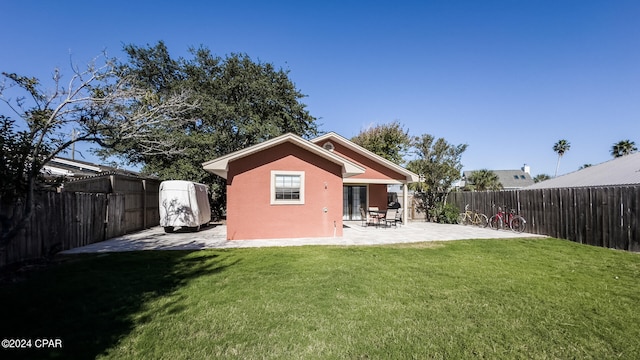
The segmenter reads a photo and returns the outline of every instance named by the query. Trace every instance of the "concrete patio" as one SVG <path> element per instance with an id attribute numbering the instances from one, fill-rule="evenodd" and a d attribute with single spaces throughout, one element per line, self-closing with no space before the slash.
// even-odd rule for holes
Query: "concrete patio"
<path id="1" fill-rule="evenodd" d="M 342 237 L 246 240 L 226 240 L 226 226 L 221 224 L 213 224 L 197 233 L 179 231 L 169 234 L 165 233 L 161 227 L 155 227 L 120 237 L 60 252 L 64 254 L 93 253 L 148 250 L 185 250 L 263 247 L 317 245 L 337 245 L 341 246 L 390 244 L 457 240 L 470 239 L 509 238 L 542 238 L 546 236 L 524 233 L 517 233 L 505 230 L 499 231 L 471 226 L 417 222 L 411 222 L 402 226 L 386 228 L 363 227 L 359 221 L 345 222 Z"/>

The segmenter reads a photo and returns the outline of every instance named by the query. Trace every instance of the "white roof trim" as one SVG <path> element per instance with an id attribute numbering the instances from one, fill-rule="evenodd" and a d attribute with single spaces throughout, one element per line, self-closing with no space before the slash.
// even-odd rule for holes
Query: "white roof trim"
<path id="1" fill-rule="evenodd" d="M 69 170 L 47 165 L 43 166 L 43 170 L 48 171 L 53 175 L 58 175 L 71 176 L 75 173 Z"/>
<path id="2" fill-rule="evenodd" d="M 320 143 L 326 140 L 333 139 L 345 146 L 366 157 L 370 158 L 378 163 L 399 173 L 406 176 L 406 183 L 419 182 L 419 176 L 403 167 L 392 162 L 360 146 L 334 132 L 330 132 L 328 133 L 310 140 L 315 143 Z"/>
<path id="3" fill-rule="evenodd" d="M 84 169 L 93 171 L 97 172 L 101 172 L 103 170 L 99 167 L 95 166 L 84 163 L 77 162 L 72 160 L 67 160 L 62 158 L 56 157 L 54 157 L 51 161 L 51 163 L 58 163 L 79 168 L 80 169 Z"/>
<path id="4" fill-rule="evenodd" d="M 202 165 L 204 170 L 213 173 L 226 179 L 228 174 L 228 166 L 229 162 L 251 155 L 275 146 L 287 142 L 291 142 L 307 150 L 332 162 L 342 166 L 343 177 L 348 177 L 364 173 L 365 169 L 359 165 L 354 163 L 349 160 L 339 156 L 311 142 L 291 133 L 288 133 L 283 135 L 226 155 L 204 163 Z"/>
<path id="5" fill-rule="evenodd" d="M 378 184 L 397 185 L 401 185 L 407 183 L 407 181 L 398 180 L 394 179 L 372 179 L 352 178 L 348 178 L 350 179 L 345 179 L 344 178 L 343 183 L 348 184 Z"/>

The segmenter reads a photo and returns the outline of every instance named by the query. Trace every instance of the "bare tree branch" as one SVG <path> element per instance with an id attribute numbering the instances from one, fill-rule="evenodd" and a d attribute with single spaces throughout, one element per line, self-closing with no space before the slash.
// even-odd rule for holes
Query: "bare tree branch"
<path id="1" fill-rule="evenodd" d="M 14 175 L 0 181 L 22 181 L 22 186 L 0 187 L 0 199 L 5 200 L 9 198 L 24 202 L 21 213 L 0 219 L 2 225 L 0 229 L 0 246 L 6 245 L 25 224 L 30 217 L 35 206 L 34 194 L 44 165 L 77 142 L 93 142 L 102 146 L 113 147 L 123 142 L 138 142 L 140 150 L 147 154 L 162 153 L 180 153 L 179 149 L 174 141 L 161 136 L 152 136 L 160 129 L 174 130 L 185 126 L 193 121 L 187 116 L 199 105 L 190 101 L 190 92 L 182 91 L 159 97 L 137 83 L 133 77 L 120 76 L 115 61 L 104 54 L 95 58 L 81 71 L 79 67 L 71 65 L 73 73 L 66 86 L 61 85 L 62 76 L 58 69 L 54 70 L 52 91 L 48 93 L 40 89 L 40 84 L 37 79 L 2 72 L 4 80 L 0 86 L 0 100 L 22 123 L 15 128 L 13 121 L 1 115 L 8 139 L 15 134 L 21 133 L 22 144 L 2 140 L 11 146 L 20 147 L 14 151 L 2 151 L 2 156 L 16 157 L 11 159 L 0 159 L 3 163 L 22 163 L 3 172 Z M 4 97 L 9 89 L 23 90 L 27 95 L 13 99 Z M 2 193 L 8 189 L 14 193 Z M 72 129 L 75 136 L 69 135 Z"/>

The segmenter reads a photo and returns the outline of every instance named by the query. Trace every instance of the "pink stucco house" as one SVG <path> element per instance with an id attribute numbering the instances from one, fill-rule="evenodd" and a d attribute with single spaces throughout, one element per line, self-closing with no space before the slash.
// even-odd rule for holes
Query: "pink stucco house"
<path id="1" fill-rule="evenodd" d="M 306 140 L 294 134 L 286 134 L 247 148 L 204 163 L 202 168 L 227 180 L 227 239 L 250 239 L 342 236 L 343 220 L 360 220 L 360 207 L 376 206 L 385 210 L 387 206 L 387 185 L 401 185 L 404 193 L 403 199 L 407 199 L 407 184 L 418 181 L 417 175 L 357 145 L 335 133 L 329 133 L 311 140 Z M 401 207 L 408 208 L 405 202 Z M 406 223 L 406 211 L 403 219 Z"/>

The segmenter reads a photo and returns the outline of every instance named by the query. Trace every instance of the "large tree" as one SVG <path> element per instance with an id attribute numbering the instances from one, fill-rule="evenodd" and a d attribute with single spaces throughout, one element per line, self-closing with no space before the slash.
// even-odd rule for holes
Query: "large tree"
<path id="1" fill-rule="evenodd" d="M 200 104 L 188 116 L 197 120 L 179 127 L 169 128 L 158 126 L 153 133 L 176 144 L 170 151 L 155 149 L 137 139 L 116 146 L 114 151 L 103 152 L 102 155 L 119 155 L 129 162 L 143 164 L 142 172 L 156 175 L 163 179 L 182 179 L 211 184 L 214 214 L 221 215 L 226 197 L 225 180 L 203 171 L 201 163 L 289 132 L 305 137 L 317 135 L 317 123 L 300 101 L 304 96 L 288 77 L 288 71 L 277 69 L 270 63 L 255 62 L 245 54 L 232 54 L 225 57 L 215 56 L 206 48 L 189 49 L 190 58 L 172 58 L 163 41 L 154 46 L 142 47 L 131 45 L 124 47 L 130 59 L 121 65 L 122 76 L 132 76 L 139 80 L 140 85 L 148 88 L 151 96 L 159 98 L 177 90 L 188 90 L 191 94 L 191 101 Z"/>
<path id="2" fill-rule="evenodd" d="M 72 76 L 64 82 L 60 71 L 55 69 L 51 88 L 45 89 L 37 78 L 2 72 L 3 81 L 0 85 L 0 103 L 4 104 L 0 118 L 0 200 L 6 204 L 14 204 L 14 213 L 0 213 L 0 246 L 6 245 L 25 224 L 30 217 L 35 206 L 34 192 L 44 185 L 42 176 L 44 165 L 60 153 L 70 149 L 76 142 L 92 142 L 102 145 L 116 145 L 123 141 L 133 141 L 140 138 L 146 141 L 157 141 L 149 132 L 160 126 L 170 129 L 187 124 L 189 111 L 193 108 L 186 92 L 167 92 L 162 99 L 150 95 L 146 89 L 137 87 L 135 79 L 120 75 L 114 61 L 104 56 L 98 57 L 83 70 L 72 65 Z M 161 145 L 166 149 L 172 148 L 172 144 L 168 142 Z"/>
<path id="3" fill-rule="evenodd" d="M 570 143 L 566 140 L 562 139 L 555 143 L 553 147 L 553 151 L 558 155 L 557 163 L 555 172 L 554 177 L 556 177 L 558 172 L 560 161 L 560 160 L 565 153 L 570 149 Z"/>
<path id="4" fill-rule="evenodd" d="M 611 151 L 611 155 L 615 158 L 631 154 L 637 151 L 639 149 L 635 146 L 635 142 L 628 140 L 622 140 L 613 145 Z"/>
<path id="5" fill-rule="evenodd" d="M 404 156 L 411 146 L 412 140 L 404 126 L 397 121 L 391 123 L 372 126 L 363 130 L 357 135 L 350 140 L 380 156 L 397 164 L 402 164 L 404 161 Z"/>
<path id="6" fill-rule="evenodd" d="M 433 135 L 423 134 L 422 136 L 413 138 L 413 148 L 415 149 L 416 159 L 412 160 L 408 163 L 407 168 L 420 176 L 420 182 L 412 187 L 417 191 L 416 195 L 421 199 L 419 206 L 419 210 L 423 211 L 432 219 L 439 215 L 435 213 L 438 206 L 442 207 L 454 181 L 459 180 L 462 167 L 461 160 L 461 155 L 467 149 L 467 144 L 454 145 L 449 143 L 443 138 L 436 139 Z"/>
<path id="7" fill-rule="evenodd" d="M 468 179 L 474 190 L 478 191 L 493 190 L 499 190 L 503 188 L 503 186 L 499 179 L 498 175 L 493 171 L 486 169 L 482 169 L 473 172 Z"/>

